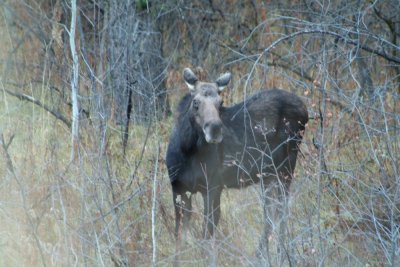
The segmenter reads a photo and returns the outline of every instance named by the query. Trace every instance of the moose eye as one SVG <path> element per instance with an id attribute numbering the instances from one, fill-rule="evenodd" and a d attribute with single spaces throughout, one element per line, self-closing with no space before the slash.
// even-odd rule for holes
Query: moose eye
<path id="1" fill-rule="evenodd" d="M 198 110 L 199 109 L 200 101 L 196 99 L 194 101 L 193 99 L 192 105 L 195 110 Z"/>

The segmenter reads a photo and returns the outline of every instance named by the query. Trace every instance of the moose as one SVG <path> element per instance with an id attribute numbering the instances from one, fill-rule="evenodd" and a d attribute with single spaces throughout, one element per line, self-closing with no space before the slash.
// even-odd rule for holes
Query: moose
<path id="1" fill-rule="evenodd" d="M 185 68 L 182 76 L 190 91 L 179 102 L 175 124 L 170 139 L 167 151 L 166 162 L 172 188 L 175 211 L 175 234 L 178 245 L 182 229 L 186 229 L 190 220 L 192 208 L 191 198 L 194 193 L 201 192 L 204 202 L 204 238 L 210 238 L 214 234 L 220 218 L 220 203 L 221 193 L 224 188 L 241 188 L 260 182 L 265 190 L 273 184 L 280 184 L 278 198 L 282 199 L 287 196 L 295 168 L 297 156 L 308 119 L 308 114 L 306 106 L 300 98 L 294 94 L 280 89 L 261 90 L 242 102 L 229 107 L 225 107 L 222 100 L 221 93 L 231 80 L 231 73 L 222 74 L 215 82 L 200 82 L 191 69 Z M 270 226 L 265 222 L 265 228 L 259 246 L 266 246 L 270 232 Z"/>

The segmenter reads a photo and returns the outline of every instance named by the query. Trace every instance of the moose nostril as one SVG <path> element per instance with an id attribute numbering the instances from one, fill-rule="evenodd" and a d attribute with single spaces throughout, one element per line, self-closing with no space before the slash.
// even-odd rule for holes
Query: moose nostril
<path id="1" fill-rule="evenodd" d="M 212 125 L 210 130 L 213 135 L 216 135 L 221 133 L 222 125 L 219 123 L 216 123 L 212 124 Z"/>
<path id="2" fill-rule="evenodd" d="M 219 143 L 221 142 L 223 137 L 222 134 L 222 123 L 219 121 L 209 121 L 211 122 L 204 123 L 203 132 L 204 130 L 205 137 L 207 142 L 210 143 Z"/>

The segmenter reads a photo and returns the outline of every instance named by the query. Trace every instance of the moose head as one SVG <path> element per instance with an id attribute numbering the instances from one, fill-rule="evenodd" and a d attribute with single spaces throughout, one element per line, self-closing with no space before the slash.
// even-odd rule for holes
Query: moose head
<path id="1" fill-rule="evenodd" d="M 221 142 L 223 138 L 222 126 L 223 126 L 220 116 L 220 112 L 223 102 L 220 94 L 231 79 L 231 74 L 229 73 L 222 74 L 215 82 L 203 82 L 198 80 L 198 79 L 191 69 L 185 67 L 183 74 L 183 78 L 189 89 L 192 96 L 192 100 L 190 108 L 194 121 L 203 131 L 205 139 L 208 143 L 212 143 L 216 144 Z"/>

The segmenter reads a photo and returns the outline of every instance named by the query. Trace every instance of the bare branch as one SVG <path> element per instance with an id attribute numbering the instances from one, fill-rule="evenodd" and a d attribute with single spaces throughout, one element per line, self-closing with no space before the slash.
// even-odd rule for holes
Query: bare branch
<path id="1" fill-rule="evenodd" d="M 276 40 L 263 51 L 259 57 L 260 59 L 263 54 L 267 53 L 272 49 L 274 48 L 280 43 L 287 40 L 292 39 L 300 35 L 319 34 L 326 35 L 330 35 L 338 38 L 344 42 L 348 44 L 351 44 L 357 46 L 362 49 L 366 51 L 377 55 L 391 62 L 397 63 L 400 64 L 400 58 L 395 56 L 388 55 L 388 54 L 377 49 L 372 48 L 364 44 L 359 43 L 358 41 L 352 40 L 338 33 L 332 31 L 318 30 L 309 30 L 305 29 L 305 30 L 298 31 L 280 38 Z"/>
<path id="2" fill-rule="evenodd" d="M 60 120 L 69 128 L 71 128 L 71 122 L 61 114 L 40 101 L 31 96 L 25 94 L 17 93 L 11 91 L 7 89 L 3 89 L 6 93 L 17 98 L 21 100 L 30 102 L 42 108 L 51 114 L 55 117 Z"/>

